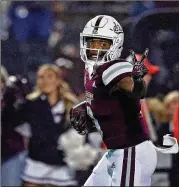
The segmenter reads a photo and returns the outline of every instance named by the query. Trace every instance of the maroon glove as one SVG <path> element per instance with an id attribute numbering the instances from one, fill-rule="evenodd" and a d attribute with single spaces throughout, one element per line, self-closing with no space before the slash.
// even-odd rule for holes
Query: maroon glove
<path id="1" fill-rule="evenodd" d="M 133 64 L 133 70 L 132 74 L 134 79 L 143 78 L 148 72 L 148 68 L 144 65 L 144 61 L 148 54 L 148 51 L 150 50 L 146 49 L 143 55 L 144 56 L 142 56 L 140 61 L 137 61 L 135 54 L 133 50 L 130 51 L 131 53 Z"/>
<path id="2" fill-rule="evenodd" d="M 71 108 L 70 113 L 70 122 L 72 126 L 78 133 L 82 135 L 86 135 L 88 133 L 92 132 L 97 129 L 96 128 L 90 117 L 87 114 L 86 105 L 86 101 L 84 101 L 80 103 Z"/>
<path id="3" fill-rule="evenodd" d="M 86 103 L 84 102 L 81 103 L 71 108 L 70 113 L 70 122 L 72 126 L 79 134 L 84 135 L 88 133 L 87 121 L 87 117 L 86 106 L 85 107 Z"/>

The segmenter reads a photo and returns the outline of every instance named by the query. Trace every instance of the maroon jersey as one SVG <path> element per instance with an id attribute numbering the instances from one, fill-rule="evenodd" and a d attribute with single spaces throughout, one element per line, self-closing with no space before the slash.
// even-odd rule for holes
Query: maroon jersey
<path id="1" fill-rule="evenodd" d="M 87 110 L 88 114 L 92 119 L 95 124 L 97 129 L 102 133 L 104 142 L 109 149 L 119 149 L 136 145 L 148 139 L 149 139 L 147 134 L 142 127 L 144 127 L 143 123 L 144 123 L 141 112 L 140 100 L 130 98 L 123 93 L 119 91 L 111 94 L 110 91 L 117 82 L 123 78 L 127 76 L 131 76 L 132 71 L 133 67 L 130 63 L 124 60 L 117 60 L 107 63 L 106 63 L 99 67 L 91 76 L 87 70 L 85 70 L 85 86 L 87 106 Z"/>

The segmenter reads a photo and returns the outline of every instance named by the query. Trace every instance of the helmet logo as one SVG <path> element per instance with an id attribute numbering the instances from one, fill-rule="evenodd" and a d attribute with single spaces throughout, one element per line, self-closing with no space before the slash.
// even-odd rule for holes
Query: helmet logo
<path id="1" fill-rule="evenodd" d="M 109 55 L 111 60 L 114 60 L 115 59 L 115 55 L 114 52 L 110 52 Z"/>
<path id="2" fill-rule="evenodd" d="M 93 34 L 98 34 L 98 29 L 96 27 L 93 31 Z"/>
<path id="3" fill-rule="evenodd" d="M 115 42 L 116 44 L 120 44 L 122 42 L 121 38 L 116 38 Z"/>
<path id="4" fill-rule="evenodd" d="M 118 24 L 114 22 L 113 21 L 114 25 L 113 29 L 110 29 L 110 30 L 115 32 L 117 34 L 121 33 L 122 31 L 123 33 L 122 27 Z"/>

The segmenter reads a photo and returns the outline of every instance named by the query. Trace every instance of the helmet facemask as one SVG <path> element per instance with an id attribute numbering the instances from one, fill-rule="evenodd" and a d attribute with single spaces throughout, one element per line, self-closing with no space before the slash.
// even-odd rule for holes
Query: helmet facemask
<path id="1" fill-rule="evenodd" d="M 87 59 L 92 60 L 97 62 L 102 60 L 104 56 L 110 48 L 110 47 L 112 44 L 112 40 L 107 39 L 95 38 L 86 37 L 86 43 L 87 47 L 86 50 Z"/>

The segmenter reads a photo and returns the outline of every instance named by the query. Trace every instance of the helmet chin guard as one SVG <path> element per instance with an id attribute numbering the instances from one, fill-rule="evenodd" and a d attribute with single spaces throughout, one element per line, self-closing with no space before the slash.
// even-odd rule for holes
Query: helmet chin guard
<path id="1" fill-rule="evenodd" d="M 118 59 L 121 55 L 122 50 L 123 48 L 124 34 L 121 26 L 113 17 L 104 15 L 100 15 L 95 17 L 88 22 L 80 35 L 80 53 L 81 59 L 86 63 L 87 67 L 88 65 L 93 66 L 95 65 L 99 66 L 105 63 Z M 94 38 L 111 40 L 112 42 L 111 46 L 110 48 L 106 50 L 102 49 L 98 49 L 88 48 L 87 45 L 87 39 L 89 38 Z M 97 55 L 94 59 L 89 59 L 87 53 L 88 50 L 93 50 L 97 51 Z M 104 54 L 102 58 L 98 58 L 100 57 L 99 55 L 102 51 Z"/>

